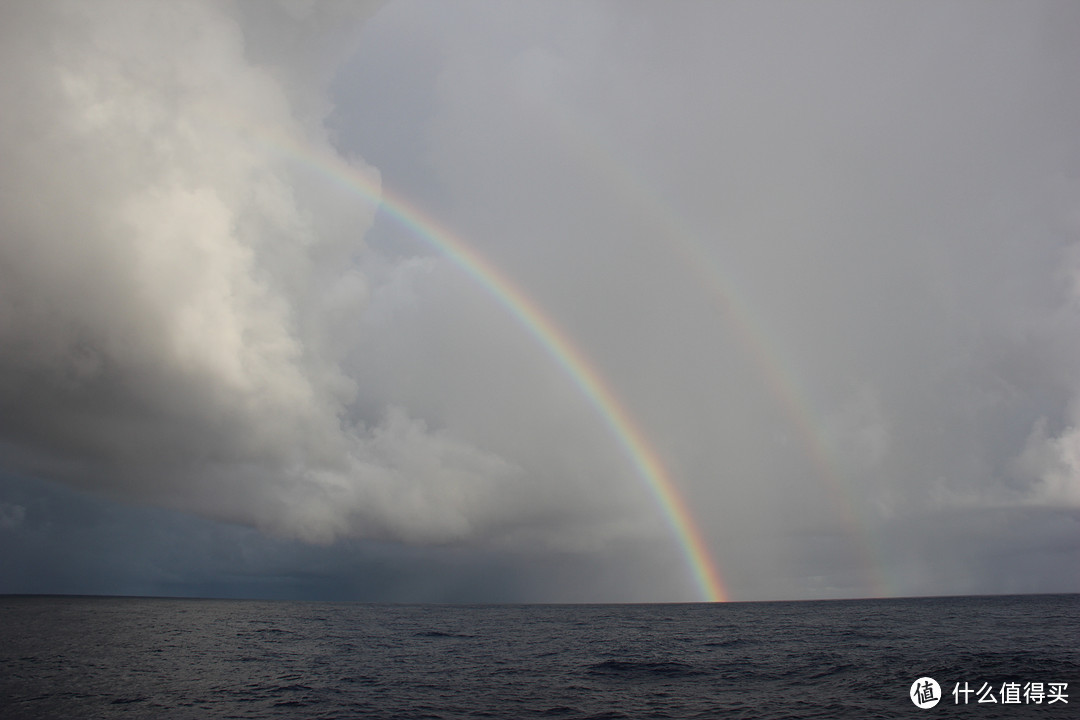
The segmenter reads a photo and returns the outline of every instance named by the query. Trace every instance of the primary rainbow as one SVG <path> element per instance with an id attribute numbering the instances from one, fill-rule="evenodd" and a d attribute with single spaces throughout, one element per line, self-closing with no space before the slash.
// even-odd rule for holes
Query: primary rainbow
<path id="1" fill-rule="evenodd" d="M 726 602 L 729 596 L 703 536 L 676 484 L 656 451 L 603 377 L 553 320 L 503 273 L 475 250 L 404 197 L 388 190 L 330 150 L 323 151 L 283 135 L 275 135 L 268 143 L 351 190 L 373 204 L 453 262 L 508 310 L 568 375 L 601 416 L 649 489 L 677 540 L 703 600 L 710 602 Z"/>

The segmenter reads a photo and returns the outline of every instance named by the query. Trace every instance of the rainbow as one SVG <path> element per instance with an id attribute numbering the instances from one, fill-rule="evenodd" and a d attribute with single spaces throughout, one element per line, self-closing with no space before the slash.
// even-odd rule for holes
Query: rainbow
<path id="1" fill-rule="evenodd" d="M 669 242 L 673 253 L 723 313 L 739 344 L 752 360 L 769 392 L 794 429 L 817 479 L 848 526 L 856 553 L 861 554 L 864 576 L 872 594 L 877 597 L 890 596 L 889 586 L 874 555 L 876 546 L 866 525 L 856 511 L 842 478 L 829 454 L 827 442 L 818 428 L 806 393 L 802 391 L 796 372 L 781 361 L 785 355 L 777 350 L 779 343 L 767 335 L 765 322 L 751 322 L 752 315 L 735 282 L 678 213 L 644 182 L 641 173 L 634 172 L 615 151 L 605 146 L 602 133 L 590 129 L 583 117 L 571 117 L 568 113 L 557 115 L 549 111 L 545 114 L 563 142 L 573 147 L 576 156 L 583 158 L 614 192 L 655 224 L 663 241 Z M 533 115 L 538 117 L 543 109 L 536 107 Z"/>
<path id="2" fill-rule="evenodd" d="M 729 596 L 703 535 L 670 473 L 633 418 L 600 373 L 551 318 L 503 273 L 456 235 L 403 196 L 388 190 L 377 180 L 352 166 L 330 149 L 323 150 L 284 135 L 269 136 L 265 131 L 255 131 L 250 126 L 246 129 L 272 148 L 302 162 L 371 203 L 451 261 L 486 291 L 526 329 L 571 379 L 600 415 L 647 486 L 679 544 L 686 563 L 703 601 L 725 602 Z"/>

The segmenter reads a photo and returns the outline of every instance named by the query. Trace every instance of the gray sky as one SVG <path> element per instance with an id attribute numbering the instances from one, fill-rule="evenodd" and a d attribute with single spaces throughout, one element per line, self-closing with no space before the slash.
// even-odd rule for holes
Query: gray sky
<path id="1" fill-rule="evenodd" d="M 72 592 L 421 600 L 631 601 L 699 599 L 681 544 L 633 460 L 569 374 L 503 303 L 450 257 L 312 160 L 337 154 L 359 175 L 435 218 L 531 298 L 591 362 L 671 473 L 733 600 L 1080 590 L 1080 82 L 1080 11 L 1072 3 L 445 3 L 390 0 L 386 3 L 5 3 L 0 11 L 0 382 L 0 592 Z"/>

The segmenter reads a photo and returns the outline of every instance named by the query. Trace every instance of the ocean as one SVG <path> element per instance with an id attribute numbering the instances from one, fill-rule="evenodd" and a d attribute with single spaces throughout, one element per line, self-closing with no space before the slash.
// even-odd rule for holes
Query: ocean
<path id="1" fill-rule="evenodd" d="M 474 718 L 931 718 L 1080 718 L 1080 595 L 1056 595 L 708 604 L 610 605 L 381 605 L 350 603 L 65 597 L 0 597 L 0 718 L 399 718 L 408 720 Z"/>

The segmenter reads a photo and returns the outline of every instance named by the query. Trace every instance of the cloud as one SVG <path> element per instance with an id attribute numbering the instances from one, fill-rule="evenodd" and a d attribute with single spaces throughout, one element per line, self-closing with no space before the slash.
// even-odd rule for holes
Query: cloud
<path id="1" fill-rule="evenodd" d="M 1074 426 L 1067 427 L 1056 437 L 1048 436 L 1046 419 L 1040 419 L 1035 425 L 1022 452 L 1016 462 L 1017 474 L 1033 484 L 1028 498 L 1031 503 L 1080 508 L 1080 431 Z"/>
<path id="2" fill-rule="evenodd" d="M 102 3 L 9 4 L 3 12 L 4 73 L 0 143 L 6 160 L 0 174 L 0 414 L 6 468 L 322 542 L 346 535 L 432 542 L 473 536 L 489 521 L 489 494 L 515 479 L 515 466 L 393 409 L 377 409 L 378 421 L 359 425 L 349 419 L 357 382 L 343 371 L 341 360 L 355 345 L 355 320 L 366 304 L 369 288 L 353 262 L 374 217 L 373 207 L 330 186 L 273 143 L 277 137 L 331 154 L 322 124 L 331 74 L 355 39 L 357 22 L 373 8 L 353 3 Z M 354 158 L 354 171 L 376 177 L 378 172 Z"/>
<path id="3" fill-rule="evenodd" d="M 379 9 L 347 3 L 270 3 L 10 4 L 1 14 L 0 154 L 0 460 L 7 471 L 54 479 L 121 499 L 164 506 L 319 544 L 352 538 L 414 542 L 444 560 L 458 550 L 491 572 L 522 562 L 499 592 L 562 598 L 692 598 L 684 559 L 655 497 L 594 406 L 502 301 L 452 262 L 301 157 L 335 154 L 445 225 L 539 305 L 598 370 L 675 480 L 736 598 L 1063 589 L 1053 568 L 1074 566 L 1079 385 L 1076 319 L 1080 232 L 1076 11 L 1068 4 L 991 5 L 961 2 L 920 9 L 873 3 L 770 7 L 753 4 L 514 4 L 392 2 Z M 1009 565 L 1008 582 L 995 577 L 995 556 Z"/>

